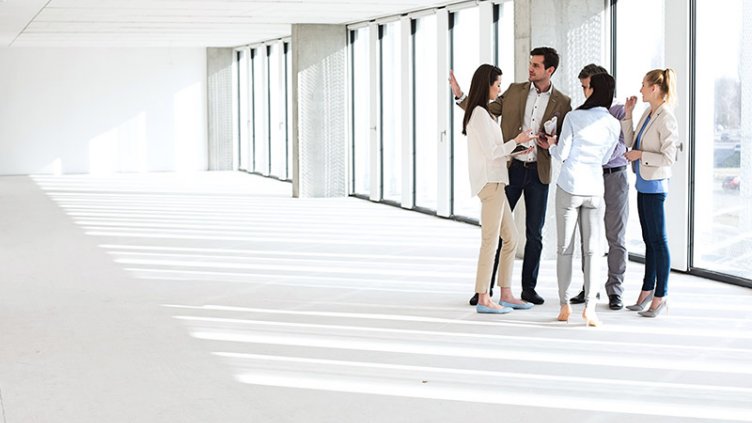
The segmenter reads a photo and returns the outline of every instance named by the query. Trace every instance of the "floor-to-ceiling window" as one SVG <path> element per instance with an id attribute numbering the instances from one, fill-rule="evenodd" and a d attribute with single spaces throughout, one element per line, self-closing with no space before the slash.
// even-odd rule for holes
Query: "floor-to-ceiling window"
<path id="1" fill-rule="evenodd" d="M 286 143 L 285 100 L 284 91 L 285 93 L 284 67 L 282 47 L 282 43 L 274 43 L 268 46 L 268 63 L 269 123 L 270 155 L 271 159 L 270 168 L 270 174 L 279 178 L 285 178 L 286 174 Z"/>
<path id="2" fill-rule="evenodd" d="M 254 161 L 253 171 L 267 176 L 269 172 L 269 162 L 268 120 L 267 116 L 268 110 L 268 95 L 266 79 L 267 70 L 266 69 L 266 46 L 260 46 L 253 49 L 252 60 L 253 76 L 252 81 L 253 85 L 254 121 L 254 144 L 253 153 Z"/>
<path id="3" fill-rule="evenodd" d="M 291 179 L 292 172 L 291 119 L 291 88 L 289 42 L 276 40 L 261 44 L 236 49 L 237 97 L 237 156 L 238 169 L 286 180 Z"/>
<path id="4" fill-rule="evenodd" d="M 400 21 L 395 21 L 380 26 L 380 49 L 381 67 L 380 71 L 381 87 L 380 105 L 383 178 L 383 199 L 395 202 L 401 202 L 402 164 L 401 160 L 402 132 L 402 118 L 408 118 L 401 109 L 401 97 L 404 93 L 400 81 L 401 71 L 401 38 Z"/>
<path id="5" fill-rule="evenodd" d="M 285 68 L 285 90 L 286 126 L 286 159 L 287 163 L 286 168 L 286 179 L 292 180 L 293 170 L 293 132 L 292 123 L 293 119 L 292 110 L 292 80 L 291 76 L 292 70 L 292 55 L 290 52 L 290 42 L 284 42 Z"/>
<path id="6" fill-rule="evenodd" d="M 665 30 L 664 0 L 619 0 L 617 12 L 617 39 L 616 97 L 622 101 L 629 96 L 638 96 L 638 101 L 633 113 L 635 125 L 646 108 L 646 103 L 641 102 L 639 92 L 644 75 L 650 70 L 658 68 L 665 68 L 665 56 L 664 52 L 665 40 L 664 34 Z M 635 175 L 632 171 L 628 172 L 630 191 L 630 210 L 627 231 L 627 247 L 630 253 L 644 255 L 645 249 L 642 238 L 636 206 Z"/>
<path id="7" fill-rule="evenodd" d="M 746 71 L 752 63 L 752 3 L 746 0 L 723 0 L 722 8 L 717 0 L 696 0 L 696 71 L 695 86 L 696 98 L 694 118 L 695 127 L 694 184 L 693 267 L 700 268 L 752 279 L 752 152 L 752 75 Z"/>
<path id="8" fill-rule="evenodd" d="M 480 20 L 478 6 L 453 12 L 450 19 L 452 51 L 451 64 L 458 81 L 465 91 L 469 91 L 471 80 L 474 72 L 480 64 L 480 50 L 479 43 L 480 33 L 479 24 Z M 457 216 L 479 219 L 480 215 L 480 203 L 470 188 L 468 172 L 468 158 L 467 137 L 462 132 L 464 113 L 462 109 L 455 107 L 451 109 L 453 113 L 453 214 Z"/>
<path id="9" fill-rule="evenodd" d="M 239 136 L 238 145 L 238 165 L 241 170 L 250 170 L 252 134 L 251 133 L 251 124 L 253 117 L 251 111 L 250 102 L 252 98 L 248 81 L 249 71 L 248 62 L 249 50 L 244 49 L 236 52 L 237 68 L 238 86 L 238 132 Z"/>
<path id="10" fill-rule="evenodd" d="M 350 63 L 352 78 L 351 120 L 352 140 L 352 193 L 376 201 L 385 201 L 446 217 L 475 220 L 479 219 L 479 203 L 469 189 L 466 136 L 461 135 L 461 124 L 464 113 L 450 101 L 447 73 L 450 66 L 458 73 L 464 88 L 468 89 L 473 72 L 481 62 L 502 63 L 508 66 L 503 83 L 507 85 L 514 77 L 513 1 L 476 5 L 461 3 L 442 9 L 418 11 L 401 20 L 357 24 L 350 27 Z"/>
<path id="11" fill-rule="evenodd" d="M 509 1 L 494 6 L 494 14 L 496 50 L 495 57 L 497 66 L 503 71 L 501 89 L 502 94 L 510 84 L 515 82 L 514 33 L 514 2 Z"/>
<path id="12" fill-rule="evenodd" d="M 437 170 L 439 135 L 437 127 L 436 105 L 438 98 L 436 89 L 438 76 L 436 72 L 437 56 L 437 20 L 435 15 L 430 15 L 418 19 L 414 22 L 415 26 L 414 43 L 414 115 L 416 206 L 435 211 L 437 207 Z"/>
<path id="13" fill-rule="evenodd" d="M 370 115 L 370 54 L 369 50 L 370 40 L 369 28 L 365 27 L 350 31 L 352 83 L 351 93 L 352 97 L 352 128 L 353 186 L 355 194 L 368 195 L 370 191 L 371 176 L 370 159 L 370 129 L 369 125 Z"/>

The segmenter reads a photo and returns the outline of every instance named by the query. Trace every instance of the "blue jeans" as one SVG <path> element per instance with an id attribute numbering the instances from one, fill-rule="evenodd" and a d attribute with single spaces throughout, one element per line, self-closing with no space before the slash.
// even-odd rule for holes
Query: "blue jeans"
<path id="1" fill-rule="evenodd" d="M 637 202 L 639 219 L 642 231 L 642 236 L 646 247 L 645 258 L 645 269 L 642 290 L 646 291 L 655 289 L 654 297 L 662 297 L 667 294 L 668 278 L 670 271 L 670 255 L 667 238 L 664 205 L 666 197 L 666 193 L 647 194 L 638 192 Z"/>
<path id="2" fill-rule="evenodd" d="M 510 208 L 514 209 L 520 197 L 524 194 L 526 210 L 526 238 L 521 281 L 523 291 L 534 290 L 537 284 L 542 248 L 542 231 L 545 221 L 549 184 L 543 184 L 538 177 L 537 163 L 524 163 L 518 160 L 513 159 L 509 169 L 509 184 L 505 189 Z M 501 238 L 496 253 L 494 268 L 498 267 L 498 260 L 502 244 Z M 492 274 L 491 288 L 493 287 L 496 275 Z"/>

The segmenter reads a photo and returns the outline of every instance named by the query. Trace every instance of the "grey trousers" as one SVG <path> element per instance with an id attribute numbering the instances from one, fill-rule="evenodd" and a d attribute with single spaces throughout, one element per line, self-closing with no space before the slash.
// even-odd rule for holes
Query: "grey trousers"
<path id="1" fill-rule="evenodd" d="M 608 295 L 622 295 L 624 278 L 628 256 L 625 239 L 629 212 L 629 190 L 627 170 L 603 175 L 605 192 L 604 194 L 605 208 L 604 221 L 605 233 L 608 244 L 608 277 L 605 287 Z"/>
<path id="2" fill-rule="evenodd" d="M 593 281 L 597 280 L 600 264 L 601 225 L 603 224 L 600 214 L 604 201 L 602 196 L 579 196 L 570 194 L 557 186 L 556 197 L 557 243 L 557 275 L 559 290 L 560 305 L 567 305 L 569 296 L 568 290 L 571 283 L 575 233 L 578 227 L 582 241 L 584 285 L 586 304 L 594 303 L 597 289 L 593 289 Z"/>

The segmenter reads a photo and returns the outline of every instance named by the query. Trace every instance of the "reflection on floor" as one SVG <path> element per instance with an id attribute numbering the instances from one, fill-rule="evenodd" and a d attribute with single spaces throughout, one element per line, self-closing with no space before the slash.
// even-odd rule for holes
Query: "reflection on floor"
<path id="1" fill-rule="evenodd" d="M 4 268 L 0 286 L 0 398 L 5 422 L 448 422 L 481 419 L 517 422 L 752 421 L 752 291 L 684 275 L 672 274 L 669 313 L 656 319 L 639 318 L 634 312 L 608 310 L 604 301 L 598 306 L 604 327 L 587 329 L 577 317 L 566 323 L 556 322 L 557 304 L 554 260 L 543 262 L 539 291 L 547 300 L 545 305 L 503 316 L 478 315 L 466 302 L 472 293 L 479 228 L 356 199 L 291 199 L 289 184 L 240 173 L 205 173 L 186 175 L 169 174 L 0 178 L 0 253 Z M 634 301 L 639 288 L 641 265 L 630 262 L 625 302 Z M 571 291 L 574 295 L 582 282 L 576 278 Z"/>

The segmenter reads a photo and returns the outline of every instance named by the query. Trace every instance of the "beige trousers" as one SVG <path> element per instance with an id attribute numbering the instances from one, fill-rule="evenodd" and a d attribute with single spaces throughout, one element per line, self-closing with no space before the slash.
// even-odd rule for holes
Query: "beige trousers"
<path id="1" fill-rule="evenodd" d="M 505 192 L 505 185 L 501 183 L 487 183 L 478 194 L 481 204 L 481 234 L 482 238 L 478 261 L 475 287 L 477 293 L 488 293 L 492 272 L 497 271 L 493 268 L 494 258 L 500 236 L 503 241 L 499 262 L 499 287 L 504 288 L 510 288 L 516 250 L 518 242 L 518 236 L 509 204 Z"/>

